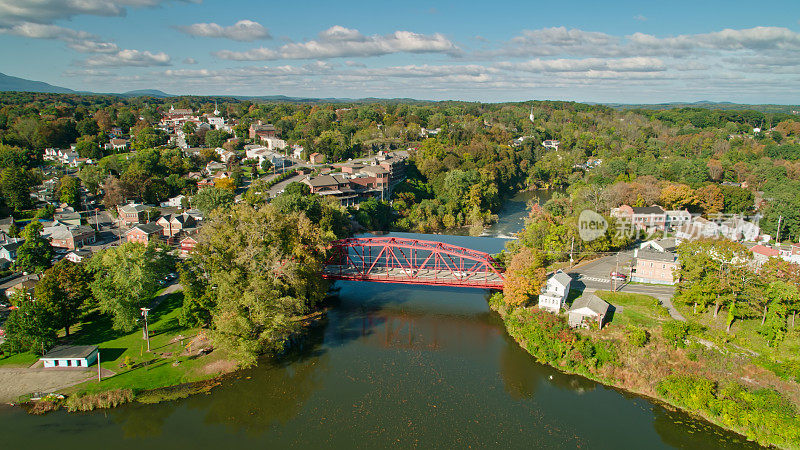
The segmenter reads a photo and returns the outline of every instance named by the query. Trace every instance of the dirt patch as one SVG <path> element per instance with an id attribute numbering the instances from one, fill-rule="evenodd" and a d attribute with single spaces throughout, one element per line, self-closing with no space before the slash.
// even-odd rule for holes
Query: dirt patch
<path id="1" fill-rule="evenodd" d="M 236 370 L 238 366 L 236 362 L 232 360 L 227 360 L 223 359 L 212 362 L 203 367 L 203 372 L 207 374 L 223 374 L 232 372 Z"/>
<path id="2" fill-rule="evenodd" d="M 97 376 L 97 367 L 85 369 L 60 369 L 28 368 L 0 368 L 0 402 L 13 402 L 20 396 L 36 392 L 50 393 L 75 385 Z"/>

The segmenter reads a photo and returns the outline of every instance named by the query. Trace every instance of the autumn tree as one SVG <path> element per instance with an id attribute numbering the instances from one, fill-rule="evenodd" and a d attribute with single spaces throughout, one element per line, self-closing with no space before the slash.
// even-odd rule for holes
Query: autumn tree
<path id="1" fill-rule="evenodd" d="M 512 306 L 524 306 L 529 301 L 540 294 L 542 287 L 546 280 L 546 271 L 543 266 L 544 260 L 543 256 L 537 251 L 528 247 L 522 247 L 518 252 L 513 255 L 510 261 L 505 274 L 506 278 L 504 289 L 504 296 L 506 303 Z"/>

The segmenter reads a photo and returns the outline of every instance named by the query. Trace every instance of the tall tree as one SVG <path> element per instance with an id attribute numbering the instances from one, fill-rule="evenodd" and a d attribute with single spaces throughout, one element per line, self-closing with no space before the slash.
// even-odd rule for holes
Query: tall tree
<path id="1" fill-rule="evenodd" d="M 258 355 L 281 351 L 292 333 L 299 329 L 297 319 L 323 298 L 328 284 L 318 276 L 324 260 L 327 242 L 318 226 L 301 213 L 282 213 L 269 203 L 258 208 L 242 202 L 231 209 L 230 214 L 213 216 L 201 230 L 197 249 L 193 257 L 204 276 L 195 278 L 195 282 L 203 283 L 198 292 L 213 294 L 213 337 L 218 346 L 228 349 L 244 366 L 254 364 Z"/>
<path id="2" fill-rule="evenodd" d="M 41 232 L 43 228 L 42 224 L 37 221 L 32 221 L 22 230 L 21 237 L 24 241 L 17 250 L 17 257 L 15 263 L 17 270 L 35 273 L 41 273 L 51 266 L 52 248 L 48 240 L 41 236 Z"/>
<path id="3" fill-rule="evenodd" d="M 8 167 L 2 171 L 0 182 L 0 188 L 7 206 L 17 211 L 25 210 L 31 208 L 31 199 L 29 189 L 29 180 L 24 169 L 20 167 Z"/>
<path id="4" fill-rule="evenodd" d="M 34 301 L 30 294 L 19 290 L 11 298 L 12 304 L 16 307 L 11 312 L 5 324 L 5 328 L 7 336 L 5 345 L 13 352 L 24 352 L 29 351 L 42 355 L 55 344 L 57 336 L 51 316 L 42 303 Z"/>
<path id="5" fill-rule="evenodd" d="M 167 253 L 165 248 L 154 240 L 147 246 L 140 243 L 125 243 L 118 247 L 112 247 L 98 252 L 89 261 L 87 268 L 96 277 L 90 286 L 101 310 L 112 315 L 114 329 L 132 331 L 140 314 L 139 308 L 148 305 L 160 288 L 160 281 L 170 270 L 174 262 Z"/>
<path id="6" fill-rule="evenodd" d="M 59 192 L 60 192 L 59 198 L 62 203 L 65 203 L 77 209 L 80 205 L 80 179 L 69 175 L 65 175 L 60 180 Z"/>
<path id="7" fill-rule="evenodd" d="M 91 292 L 89 286 L 89 275 L 84 269 L 83 264 L 77 264 L 65 259 L 63 259 L 45 272 L 35 289 L 35 301 L 42 303 L 42 307 L 51 315 L 54 326 L 65 329 L 65 334 L 69 337 L 70 327 L 77 322 L 87 301 L 91 299 Z"/>

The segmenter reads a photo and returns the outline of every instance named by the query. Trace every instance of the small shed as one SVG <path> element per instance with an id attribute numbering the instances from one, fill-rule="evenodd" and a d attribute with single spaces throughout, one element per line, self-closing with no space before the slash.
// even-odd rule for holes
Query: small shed
<path id="1" fill-rule="evenodd" d="M 61 345 L 55 347 L 45 354 L 40 360 L 43 361 L 45 368 L 63 367 L 87 367 L 96 362 L 98 355 L 98 348 L 96 345 L 72 346 Z"/>
<path id="2" fill-rule="evenodd" d="M 570 327 L 588 327 L 589 322 L 596 321 L 601 329 L 608 314 L 611 307 L 611 305 L 594 294 L 589 294 L 576 299 L 573 303 L 568 312 L 568 322 Z"/>

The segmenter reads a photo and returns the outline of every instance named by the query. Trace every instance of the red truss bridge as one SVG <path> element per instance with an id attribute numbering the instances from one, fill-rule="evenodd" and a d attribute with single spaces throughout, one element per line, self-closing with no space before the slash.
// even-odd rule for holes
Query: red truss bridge
<path id="1" fill-rule="evenodd" d="M 437 242 L 391 237 L 371 237 L 346 239 L 332 242 L 328 258 L 323 271 L 323 277 L 332 280 L 348 280 L 440 286 L 470 287 L 488 289 L 502 289 L 504 285 L 504 269 L 487 253 Z"/>

